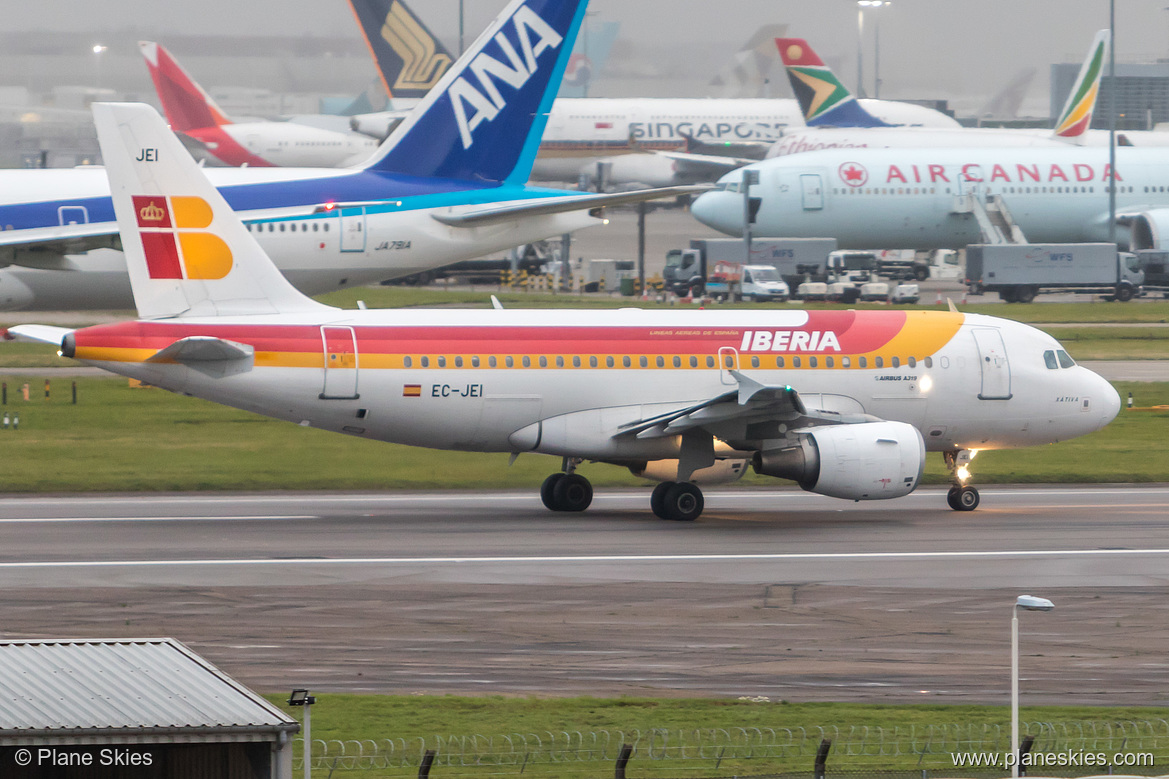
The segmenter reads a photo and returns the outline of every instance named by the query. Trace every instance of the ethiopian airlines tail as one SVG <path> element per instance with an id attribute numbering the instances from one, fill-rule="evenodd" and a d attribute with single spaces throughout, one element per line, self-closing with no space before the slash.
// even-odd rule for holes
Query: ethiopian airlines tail
<path id="1" fill-rule="evenodd" d="M 98 138 L 106 168 L 135 301 L 141 319 L 301 312 L 325 308 L 296 290 L 275 267 L 220 194 L 152 107 L 142 104 L 95 104 L 93 110 Z"/>
<path id="2" fill-rule="evenodd" d="M 587 0 L 513 0 L 398 127 L 366 167 L 411 175 L 491 182 L 524 183 L 528 179 L 543 131 L 585 12 Z"/>
<path id="3" fill-rule="evenodd" d="M 1090 125 L 1097 99 L 1099 87 L 1111 39 L 1110 30 L 1105 29 L 1097 32 L 1091 47 L 1074 83 L 1066 103 L 1055 125 L 1054 136 L 1072 141 L 1084 140 Z"/>
<path id="4" fill-rule="evenodd" d="M 791 84 L 804 116 L 805 123 L 809 126 L 866 127 L 887 127 L 891 125 L 875 117 L 863 108 L 852 94 L 826 65 L 805 40 L 800 38 L 775 38 Z"/>
<path id="5" fill-rule="evenodd" d="M 350 0 L 350 4 L 369 47 L 386 90 L 391 97 L 410 98 L 421 98 L 436 85 L 456 59 L 406 5 L 402 0 Z"/>
<path id="6" fill-rule="evenodd" d="M 163 46 L 157 43 L 143 41 L 138 44 L 146 63 L 167 120 L 173 130 L 186 133 L 195 130 L 233 123 L 227 116 Z"/>

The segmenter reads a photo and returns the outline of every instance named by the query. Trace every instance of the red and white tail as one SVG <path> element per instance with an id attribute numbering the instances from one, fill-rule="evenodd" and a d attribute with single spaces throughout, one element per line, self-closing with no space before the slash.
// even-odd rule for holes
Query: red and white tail
<path id="1" fill-rule="evenodd" d="M 141 318 L 200 317 L 298 312 L 327 308 L 300 293 L 283 276 L 155 110 L 144 104 L 94 103 L 93 112 L 137 309 Z"/>
<path id="2" fill-rule="evenodd" d="M 174 131 L 185 132 L 233 123 L 227 116 L 161 44 L 143 41 L 138 44 L 145 60 L 168 123 Z"/>

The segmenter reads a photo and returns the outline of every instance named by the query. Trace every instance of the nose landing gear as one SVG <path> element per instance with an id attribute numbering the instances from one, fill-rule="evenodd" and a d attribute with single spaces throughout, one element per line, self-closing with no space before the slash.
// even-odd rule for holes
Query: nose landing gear
<path id="1" fill-rule="evenodd" d="M 583 476 L 575 473 L 575 468 L 581 461 L 571 458 L 564 458 L 564 472 L 551 474 L 543 483 L 540 490 L 541 500 L 549 510 L 565 512 L 581 512 L 588 508 L 593 498 L 593 489 L 590 482 Z"/>
<path id="2" fill-rule="evenodd" d="M 947 467 L 950 471 L 954 482 L 947 495 L 947 503 L 954 511 L 971 511 L 978 507 L 980 500 L 979 491 L 974 487 L 965 483 L 970 477 L 968 465 L 975 455 L 975 450 L 963 450 L 944 452 L 944 456 Z"/>

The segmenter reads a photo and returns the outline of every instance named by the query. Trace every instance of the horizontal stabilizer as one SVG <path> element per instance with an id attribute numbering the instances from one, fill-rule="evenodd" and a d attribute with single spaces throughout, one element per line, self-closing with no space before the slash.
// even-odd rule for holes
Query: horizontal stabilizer
<path id="1" fill-rule="evenodd" d="M 476 207 L 456 213 L 434 214 L 433 218 L 446 225 L 457 227 L 475 227 L 516 220 L 520 218 L 540 216 L 575 211 L 596 209 L 657 199 L 675 197 L 707 191 L 711 187 L 702 185 L 639 190 L 613 194 L 585 194 L 554 198 L 540 198 L 530 202 L 522 202 L 499 206 L 491 205 Z"/>
<path id="2" fill-rule="evenodd" d="M 254 356 L 254 350 L 252 346 L 209 336 L 193 336 L 178 340 L 150 357 L 145 362 L 175 362 L 185 364 L 196 363 L 219 362 L 250 359 Z"/>
<path id="3" fill-rule="evenodd" d="M 19 325 L 7 329 L 6 339 L 27 342 L 45 343 L 60 346 L 65 337 L 74 331 L 73 329 L 42 325 L 28 324 L 30 325 Z"/>

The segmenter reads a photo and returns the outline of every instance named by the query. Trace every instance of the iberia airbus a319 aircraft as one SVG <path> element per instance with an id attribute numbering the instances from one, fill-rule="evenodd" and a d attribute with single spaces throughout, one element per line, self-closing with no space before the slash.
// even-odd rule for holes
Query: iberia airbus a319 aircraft
<path id="1" fill-rule="evenodd" d="M 31 324 L 12 328 L 15 337 L 59 344 L 64 355 L 153 385 L 286 420 L 360 437 L 442 449 L 547 454 L 562 458 L 563 469 L 546 480 L 540 496 L 553 511 L 581 511 L 591 503 L 592 487 L 577 469 L 584 460 L 611 463 L 660 482 L 650 500 L 655 515 L 693 521 L 704 509 L 699 482 L 737 479 L 749 461 L 759 473 L 795 480 L 806 490 L 850 500 L 897 498 L 913 491 L 920 481 L 927 451 L 942 452 L 956 473 L 948 502 L 957 510 L 973 510 L 980 497 L 960 473 L 975 450 L 1048 444 L 1099 430 L 1116 416 L 1119 396 L 1103 378 L 1074 363 L 1055 339 L 1031 327 L 994 317 L 927 311 L 670 311 L 340 310 L 317 303 L 291 287 L 151 107 L 98 103 L 94 113 L 140 320 L 73 330 Z"/>

